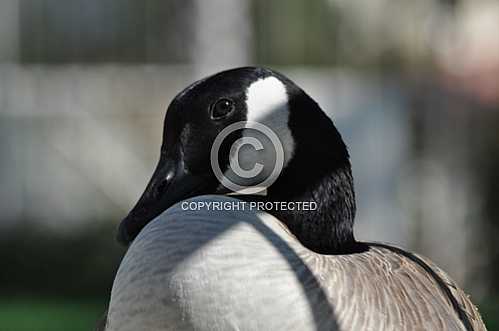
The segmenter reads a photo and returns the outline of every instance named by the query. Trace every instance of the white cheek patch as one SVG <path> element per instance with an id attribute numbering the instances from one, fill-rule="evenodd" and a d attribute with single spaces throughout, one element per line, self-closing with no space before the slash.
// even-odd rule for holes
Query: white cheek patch
<path id="1" fill-rule="evenodd" d="M 282 144 L 284 152 L 284 168 L 293 156 L 295 142 L 288 124 L 289 114 L 288 102 L 289 100 L 285 85 L 275 77 L 271 76 L 266 78 L 260 79 L 252 83 L 247 89 L 246 94 L 247 120 L 257 122 L 265 125 L 271 129 L 279 138 Z"/>
<path id="2" fill-rule="evenodd" d="M 275 77 L 269 77 L 253 82 L 246 91 L 247 122 L 242 132 L 242 137 L 234 143 L 231 149 L 229 159 L 229 166 L 223 176 L 241 187 L 253 187 L 268 188 L 277 179 L 281 172 L 287 165 L 293 156 L 295 144 L 288 123 L 289 118 L 288 95 L 285 85 Z M 264 126 L 259 128 L 252 126 L 255 122 Z M 241 188 L 234 192 L 241 193 Z M 258 194 L 265 194 L 265 189 Z"/>

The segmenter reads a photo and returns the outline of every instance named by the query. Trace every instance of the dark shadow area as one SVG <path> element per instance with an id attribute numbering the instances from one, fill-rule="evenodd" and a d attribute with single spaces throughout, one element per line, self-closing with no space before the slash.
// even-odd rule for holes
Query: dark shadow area
<path id="1" fill-rule="evenodd" d="M 14 227 L 7 231 L 0 232 L 0 288 L 2 298 L 15 297 L 42 297 L 77 300 L 84 300 L 95 299 L 103 301 L 108 295 L 118 265 L 124 252 L 123 248 L 113 241 L 110 235 L 114 229 L 111 223 L 100 221 L 97 225 L 69 233 L 62 233 L 31 224 Z"/>

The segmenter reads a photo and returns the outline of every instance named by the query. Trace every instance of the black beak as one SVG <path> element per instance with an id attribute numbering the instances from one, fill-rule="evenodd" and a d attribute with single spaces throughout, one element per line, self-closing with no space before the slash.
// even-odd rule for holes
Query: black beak
<path id="1" fill-rule="evenodd" d="M 209 193 L 206 189 L 208 186 L 208 180 L 207 176 L 197 176 L 190 173 L 185 168 L 183 160 L 170 159 L 163 155 L 160 160 L 147 187 L 138 202 L 125 218 L 120 223 L 117 235 L 117 240 L 124 245 L 130 244 L 145 226 L 169 207 L 182 200 L 204 193 Z"/>

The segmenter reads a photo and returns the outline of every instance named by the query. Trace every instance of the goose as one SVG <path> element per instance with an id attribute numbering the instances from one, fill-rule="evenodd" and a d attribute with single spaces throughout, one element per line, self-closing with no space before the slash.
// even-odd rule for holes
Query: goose
<path id="1" fill-rule="evenodd" d="M 198 330 L 205 331 L 228 330 L 343 330 L 486 330 L 477 308 L 451 278 L 427 258 L 387 244 L 357 241 L 354 236 L 355 198 L 352 173 L 347 148 L 333 122 L 312 98 L 288 78 L 274 70 L 258 67 L 242 67 L 221 72 L 193 83 L 174 98 L 167 110 L 159 162 L 143 195 L 118 228 L 118 240 L 129 246 L 115 277 L 103 329 L 108 331 L 147 330 Z M 213 146 L 218 136 L 233 124 L 241 121 L 261 123 L 277 135 L 282 148 L 271 148 L 270 138 L 257 147 L 236 145 L 239 138 L 251 136 L 248 125 L 227 136 L 216 158 L 223 176 L 231 177 L 230 168 L 239 161 L 243 170 L 254 168 L 256 159 L 265 169 L 271 162 L 282 166 L 271 184 L 250 194 L 231 189 L 216 175 L 212 165 Z M 245 178 L 245 187 L 258 187 L 261 178 Z M 262 176 L 269 176 L 269 171 L 262 171 Z"/>

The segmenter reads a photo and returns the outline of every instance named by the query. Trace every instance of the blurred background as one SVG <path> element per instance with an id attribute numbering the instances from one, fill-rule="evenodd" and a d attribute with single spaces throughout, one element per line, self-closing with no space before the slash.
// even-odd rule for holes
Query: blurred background
<path id="1" fill-rule="evenodd" d="M 480 309 L 490 330 L 499 330 L 499 28 L 499 2 L 495 0 L 273 0 L 169 0 L 1 0 L 0 5 L 0 331 L 37 330 L 90 330 L 105 310 L 114 274 L 125 250 L 115 242 L 115 227 L 141 195 L 158 158 L 161 141 L 162 121 L 169 102 L 183 87 L 207 74 L 235 66 L 257 64 L 274 68 L 297 82 L 330 113 L 351 150 L 358 202 L 356 234 L 361 239 L 391 242 L 428 256 L 447 271 L 471 296 Z"/>

